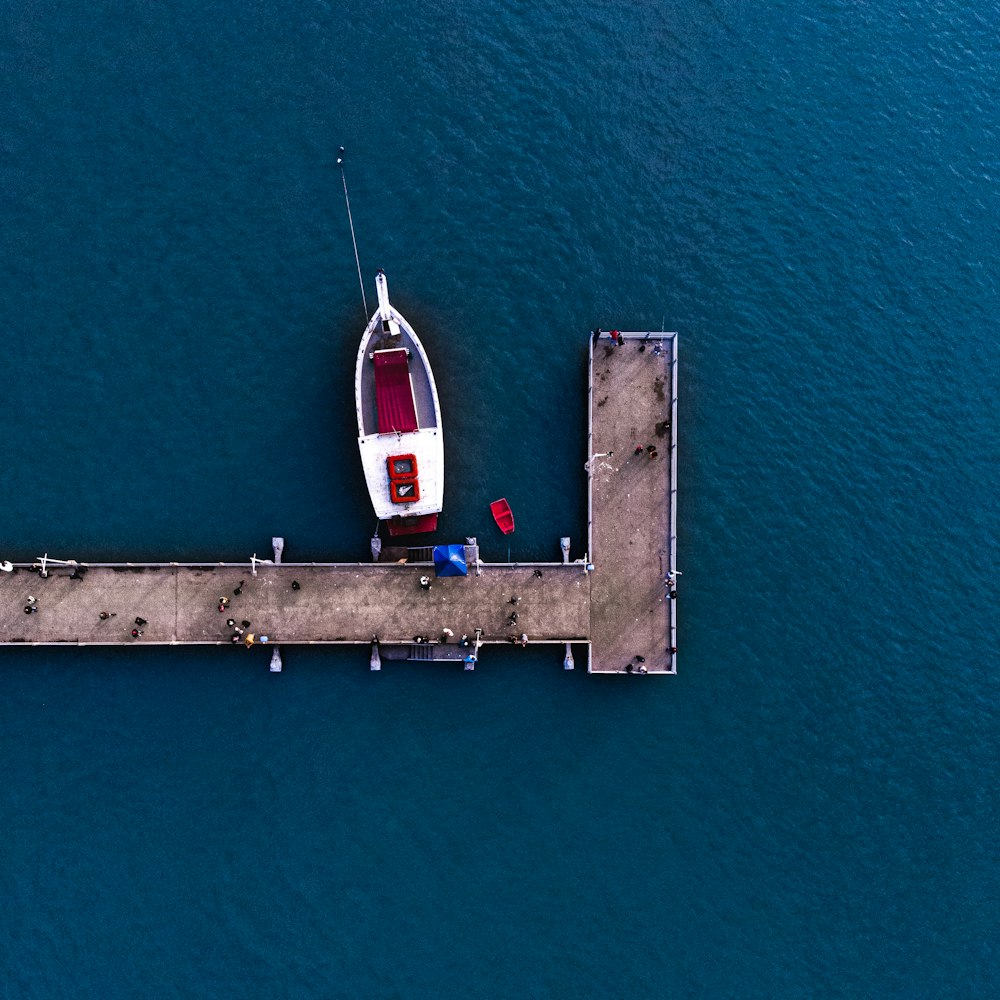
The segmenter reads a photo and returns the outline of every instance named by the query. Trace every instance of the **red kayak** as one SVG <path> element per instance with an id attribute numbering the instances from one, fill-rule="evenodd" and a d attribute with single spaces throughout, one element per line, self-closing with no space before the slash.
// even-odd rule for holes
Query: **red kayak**
<path id="1" fill-rule="evenodd" d="M 508 501 L 504 498 L 491 502 L 490 506 L 491 512 L 500 530 L 505 534 L 511 534 L 514 530 L 514 517 Z"/>

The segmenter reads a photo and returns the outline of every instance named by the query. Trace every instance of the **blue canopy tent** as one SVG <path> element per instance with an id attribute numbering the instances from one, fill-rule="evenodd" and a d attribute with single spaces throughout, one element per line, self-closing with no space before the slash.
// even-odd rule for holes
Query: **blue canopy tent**
<path id="1" fill-rule="evenodd" d="M 439 545 L 434 547 L 433 558 L 437 577 L 462 576 L 467 576 L 467 568 L 464 545 Z"/>

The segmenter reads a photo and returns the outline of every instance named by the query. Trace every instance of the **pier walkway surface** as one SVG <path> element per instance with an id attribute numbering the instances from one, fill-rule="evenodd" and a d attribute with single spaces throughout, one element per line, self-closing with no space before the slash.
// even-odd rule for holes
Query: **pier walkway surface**
<path id="1" fill-rule="evenodd" d="M 650 673 L 676 673 L 676 573 L 677 409 L 677 358 L 675 334 L 624 333 L 614 341 L 608 333 L 591 342 L 590 365 L 589 553 L 592 565 L 590 639 L 592 672 L 622 672 L 644 668 Z"/>
<path id="2" fill-rule="evenodd" d="M 258 564 L 255 578 L 248 564 L 188 565 L 79 565 L 49 569 L 47 579 L 23 566 L 0 576 L 0 643 L 59 644 L 230 644 L 234 631 L 226 621 L 251 622 L 247 630 L 276 644 L 369 643 L 375 634 L 383 643 L 410 644 L 417 634 L 438 642 L 447 627 L 455 634 L 454 641 L 481 628 L 484 642 L 505 642 L 509 635 L 529 634 L 531 641 L 586 641 L 589 630 L 589 586 L 581 564 L 483 564 L 481 575 L 434 578 L 433 566 L 427 563 L 315 564 Z M 145 620 L 140 638 L 130 636 L 137 617 Z M 28 595 L 36 598 L 38 612 L 24 613 Z M 430 590 L 421 589 L 420 577 L 431 576 Z M 217 611 L 221 596 L 231 601 L 224 612 Z M 517 626 L 506 625 L 513 611 L 518 613 Z M 114 616 L 101 620 L 101 611 Z"/>
<path id="3" fill-rule="evenodd" d="M 227 620 L 272 644 L 369 644 L 375 635 L 385 647 L 410 647 L 418 636 L 429 640 L 426 659 L 462 659 L 461 636 L 477 637 L 482 644 L 513 642 L 589 644 L 588 670 L 603 673 L 674 673 L 676 669 L 676 334 L 627 333 L 612 340 L 607 333 L 590 339 L 590 426 L 588 436 L 588 552 L 582 559 L 560 563 L 480 563 L 476 546 L 467 546 L 468 576 L 436 577 L 429 561 L 398 562 L 389 550 L 373 563 L 85 563 L 5 564 L 0 572 L 0 645 L 66 645 L 233 644 L 234 629 Z M 430 577 L 429 590 L 421 586 L 421 577 Z M 218 611 L 223 596 L 230 603 Z"/>

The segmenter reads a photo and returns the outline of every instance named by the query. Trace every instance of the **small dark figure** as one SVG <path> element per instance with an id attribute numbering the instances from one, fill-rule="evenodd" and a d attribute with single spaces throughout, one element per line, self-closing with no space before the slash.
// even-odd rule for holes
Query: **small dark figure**
<path id="1" fill-rule="evenodd" d="M 635 655 L 635 660 L 640 663 L 644 663 L 646 658 L 640 655 Z"/>
<path id="2" fill-rule="evenodd" d="M 245 581 L 240 581 L 240 583 L 234 590 L 234 595 L 239 596 L 241 595 L 244 584 Z"/>
<path id="3" fill-rule="evenodd" d="M 510 598 L 509 603 L 512 605 L 517 605 L 519 602 L 519 597 L 515 595 Z"/>
<path id="4" fill-rule="evenodd" d="M 676 599 L 677 595 L 677 594 L 676 590 L 671 590 L 669 594 L 671 600 Z"/>
<path id="5" fill-rule="evenodd" d="M 235 620 L 231 618 L 230 618 L 226 620 L 226 625 L 231 628 L 235 626 Z"/>
<path id="6" fill-rule="evenodd" d="M 656 450 L 655 446 L 651 444 L 651 445 L 646 446 L 646 451 L 651 455 L 656 452 Z"/>
<path id="7" fill-rule="evenodd" d="M 625 670 L 626 672 L 631 674 L 633 672 L 634 668 L 633 664 L 630 662 L 625 666 Z"/>
<path id="8" fill-rule="evenodd" d="M 658 454 L 657 450 L 654 447 L 648 454 L 649 459 L 651 460 L 656 458 Z"/>
<path id="9" fill-rule="evenodd" d="M 103 611 L 99 613 L 99 619 L 103 621 L 110 619 L 110 613 L 106 612 L 107 611 Z"/>
<path id="10" fill-rule="evenodd" d="M 242 620 L 241 624 L 243 628 L 249 628 L 251 623 L 249 620 Z"/>
<path id="11" fill-rule="evenodd" d="M 234 644 L 239 643 L 242 635 L 238 632 L 232 635 L 230 641 Z"/>
<path id="12" fill-rule="evenodd" d="M 293 580 L 291 584 L 291 589 L 297 592 L 300 588 L 300 584 L 297 580 Z"/>
<path id="13" fill-rule="evenodd" d="M 431 582 L 428 576 L 425 575 L 420 577 L 419 584 L 422 590 L 427 591 L 431 588 Z"/>
<path id="14" fill-rule="evenodd" d="M 644 450 L 643 446 L 637 445 L 634 451 L 634 455 L 638 456 L 642 454 Z"/>
<path id="15" fill-rule="evenodd" d="M 142 629 L 134 628 L 130 631 L 133 638 L 141 637 L 143 634 Z"/>
<path id="16" fill-rule="evenodd" d="M 543 571 L 540 569 L 535 569 L 533 575 L 536 578 L 541 578 L 543 575 Z"/>
<path id="17" fill-rule="evenodd" d="M 468 647 L 470 645 L 470 641 L 467 634 L 463 634 L 460 641 L 460 645 L 464 647 Z"/>
<path id="18" fill-rule="evenodd" d="M 517 612 L 513 612 L 510 616 L 508 621 L 508 625 L 513 625 L 517 624 L 518 616 Z"/>
<path id="19" fill-rule="evenodd" d="M 134 621 L 136 626 L 143 626 L 149 623 L 146 620 L 140 617 L 136 617 Z"/>
<path id="20" fill-rule="evenodd" d="M 24 605 L 24 613 L 30 614 L 37 609 L 31 605 Z"/>
<path id="21" fill-rule="evenodd" d="M 593 343 L 596 344 L 599 339 L 601 335 L 601 330 L 599 327 L 594 330 L 592 335 Z"/>

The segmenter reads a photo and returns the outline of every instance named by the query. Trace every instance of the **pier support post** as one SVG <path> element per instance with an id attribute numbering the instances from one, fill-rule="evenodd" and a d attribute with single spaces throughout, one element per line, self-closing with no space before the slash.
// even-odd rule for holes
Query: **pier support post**
<path id="1" fill-rule="evenodd" d="M 571 643 L 567 642 L 565 646 L 565 654 L 563 664 L 564 670 L 571 670 L 575 669 L 575 663 L 571 647 Z"/>

